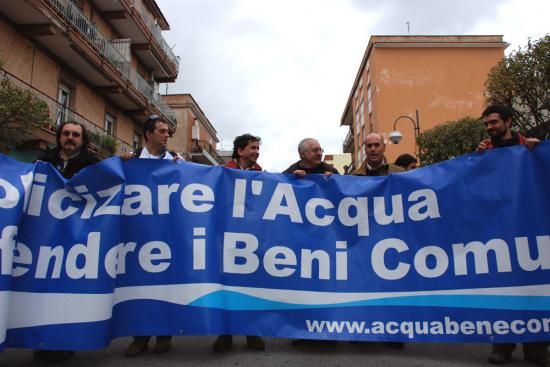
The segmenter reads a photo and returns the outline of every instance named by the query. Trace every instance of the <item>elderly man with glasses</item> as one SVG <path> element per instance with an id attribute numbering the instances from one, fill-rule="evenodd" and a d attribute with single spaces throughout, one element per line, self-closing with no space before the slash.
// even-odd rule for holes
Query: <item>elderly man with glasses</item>
<path id="1" fill-rule="evenodd" d="M 333 166 L 322 161 L 324 151 L 317 140 L 312 138 L 304 138 L 298 145 L 298 151 L 300 160 L 286 169 L 283 173 L 293 174 L 300 178 L 304 177 L 308 174 L 324 174 L 325 176 L 329 176 L 333 174 L 338 174 L 338 171 Z"/>

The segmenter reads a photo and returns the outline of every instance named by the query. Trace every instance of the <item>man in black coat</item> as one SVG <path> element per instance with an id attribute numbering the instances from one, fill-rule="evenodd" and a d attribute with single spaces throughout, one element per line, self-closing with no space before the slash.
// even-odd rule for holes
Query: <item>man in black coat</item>
<path id="1" fill-rule="evenodd" d="M 64 121 L 58 128 L 56 134 L 57 145 L 54 149 L 46 151 L 38 160 L 51 163 L 65 178 L 70 179 L 83 168 L 96 163 L 100 160 L 87 150 L 89 140 L 87 132 L 85 128 L 82 124 L 71 121 Z"/>
<path id="2" fill-rule="evenodd" d="M 333 166 L 322 161 L 323 153 L 324 152 L 317 140 L 312 138 L 305 138 L 298 144 L 298 152 L 301 159 L 286 169 L 283 173 L 290 173 L 302 178 L 308 174 L 324 174 L 325 176 L 329 176 L 333 174 L 338 174 L 338 171 Z"/>
<path id="3" fill-rule="evenodd" d="M 41 161 L 51 163 L 65 178 L 70 179 L 75 175 L 83 168 L 97 163 L 99 159 L 87 150 L 88 140 L 89 139 L 85 128 L 82 124 L 72 121 L 64 121 L 58 128 L 56 132 L 56 140 L 57 144 L 54 149 L 46 151 L 39 159 Z M 33 360 L 44 360 L 50 363 L 61 362 L 68 359 L 74 355 L 74 351 L 58 350 L 34 350 L 33 355 Z"/>

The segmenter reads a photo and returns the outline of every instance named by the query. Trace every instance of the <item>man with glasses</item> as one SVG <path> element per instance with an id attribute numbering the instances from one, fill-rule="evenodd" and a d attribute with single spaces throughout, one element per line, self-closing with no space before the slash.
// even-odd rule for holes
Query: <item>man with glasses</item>
<path id="1" fill-rule="evenodd" d="M 317 140 L 312 138 L 304 138 L 298 145 L 298 151 L 300 160 L 286 169 L 283 173 L 293 174 L 300 178 L 304 177 L 308 174 L 323 174 L 328 177 L 333 174 L 338 174 L 338 170 L 331 165 L 321 160 L 324 152 Z"/>
<path id="2" fill-rule="evenodd" d="M 82 124 L 72 121 L 64 121 L 58 128 L 56 132 L 56 139 L 57 145 L 54 149 L 46 151 L 38 160 L 50 163 L 67 179 L 71 178 L 83 168 L 96 163 L 100 160 L 87 150 L 89 140 L 87 132 L 85 128 Z"/>
<path id="3" fill-rule="evenodd" d="M 56 140 L 57 144 L 54 149 L 47 151 L 37 160 L 50 163 L 67 179 L 71 178 L 79 172 L 83 168 L 97 163 L 99 159 L 87 150 L 89 140 L 87 132 L 85 128 L 82 124 L 72 121 L 64 121 L 58 128 L 56 132 Z M 48 350 L 41 349 L 33 351 L 33 359 L 45 361 L 49 363 L 55 363 L 65 361 L 74 355 L 74 351 L 60 350 Z"/>
<path id="4" fill-rule="evenodd" d="M 298 145 L 298 151 L 300 160 L 288 167 L 283 173 L 289 174 L 293 174 L 299 178 L 303 178 L 309 174 L 322 174 L 328 177 L 334 174 L 339 174 L 338 170 L 333 167 L 333 166 L 322 161 L 324 151 L 320 146 L 318 140 L 311 138 L 305 138 L 300 141 Z M 332 346 L 337 346 L 337 341 L 327 340 L 317 340 L 295 339 L 291 342 L 293 346 L 315 345 Z"/>

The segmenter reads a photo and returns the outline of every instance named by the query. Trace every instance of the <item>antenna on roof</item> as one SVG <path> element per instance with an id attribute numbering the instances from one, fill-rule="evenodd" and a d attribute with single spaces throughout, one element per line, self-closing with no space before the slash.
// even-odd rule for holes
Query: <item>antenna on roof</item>
<path id="1" fill-rule="evenodd" d="M 410 22 L 407 21 L 406 23 L 408 31 L 408 35 L 410 36 L 411 35 L 410 28 Z"/>

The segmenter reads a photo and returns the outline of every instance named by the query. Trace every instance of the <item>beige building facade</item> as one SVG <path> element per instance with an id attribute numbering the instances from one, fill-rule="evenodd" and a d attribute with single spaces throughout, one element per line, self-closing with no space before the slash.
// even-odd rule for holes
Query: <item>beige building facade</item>
<path id="1" fill-rule="evenodd" d="M 179 61 L 163 37 L 161 32 L 170 28 L 155 0 L 19 0 L 0 2 L 0 58 L 3 62 L 0 75 L 19 87 L 30 91 L 49 106 L 50 121 L 41 126 L 35 126 L 23 144 L 12 149 L 9 153 L 19 159 L 29 161 L 35 159 L 45 147 L 55 145 L 55 127 L 63 121 L 74 120 L 83 123 L 91 133 L 91 149 L 100 156 L 105 157 L 131 150 L 143 144 L 142 132 L 143 122 L 152 114 L 162 115 L 167 119 L 172 130 L 176 130 L 176 117 L 158 93 L 159 83 L 174 82 L 178 75 Z"/>
<path id="2" fill-rule="evenodd" d="M 225 163 L 219 155 L 216 148 L 218 142 L 217 132 L 191 94 L 172 94 L 170 95 L 164 95 L 163 99 L 175 114 L 177 122 L 177 128 L 175 133 L 169 141 L 169 149 L 177 152 L 185 156 L 187 160 L 198 163 L 210 165 L 219 165 Z"/>
<path id="3" fill-rule="evenodd" d="M 371 132 L 381 133 L 387 141 L 386 156 L 391 163 L 402 153 L 416 154 L 415 128 L 420 132 L 434 127 L 440 124 L 468 116 L 479 116 L 484 106 L 484 84 L 490 70 L 503 58 L 507 43 L 503 42 L 502 36 L 372 36 L 366 50 L 341 118 L 341 125 L 349 126 L 350 130 L 344 141 L 343 151 L 352 154 L 352 163 L 354 168 L 364 167 L 366 155 L 364 144 L 365 138 Z M 393 144 L 388 140 L 389 135 L 394 129 L 394 124 L 404 137 L 399 144 Z"/>
<path id="4" fill-rule="evenodd" d="M 332 165 L 337 169 L 340 174 L 348 173 L 348 170 L 351 164 L 352 158 L 350 153 L 342 153 L 338 154 L 325 154 L 324 159 L 325 162 Z"/>

